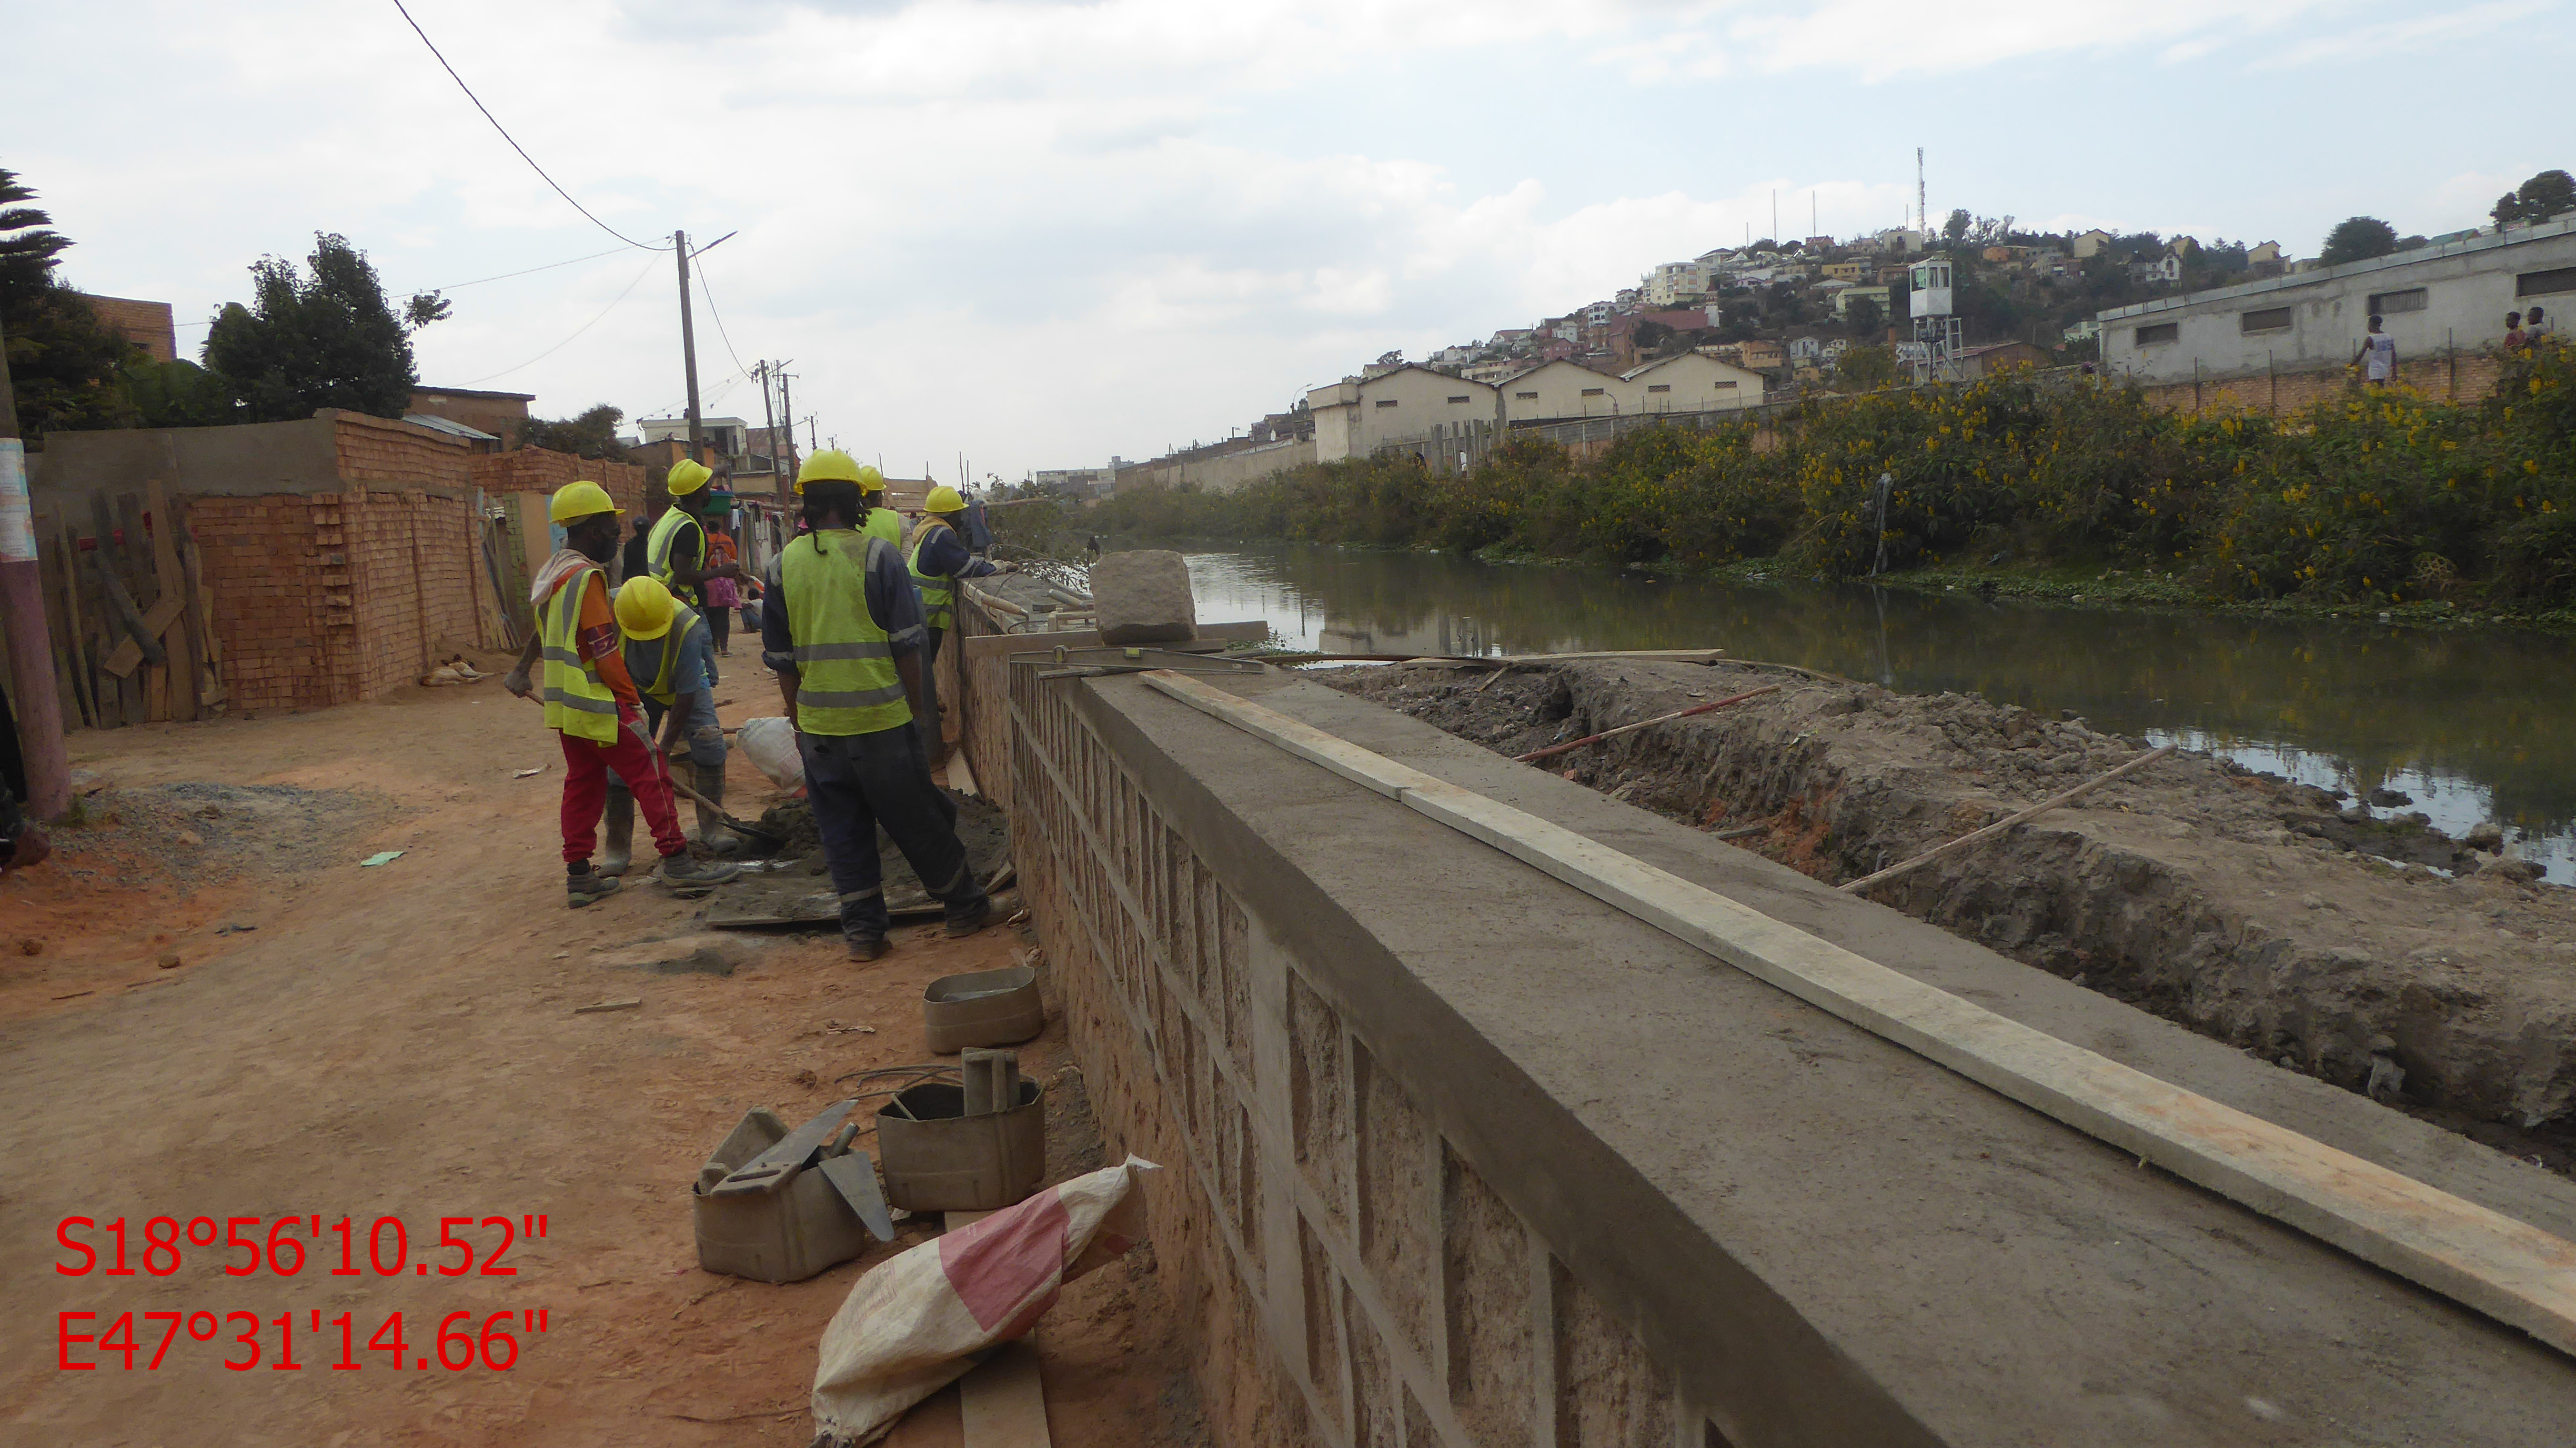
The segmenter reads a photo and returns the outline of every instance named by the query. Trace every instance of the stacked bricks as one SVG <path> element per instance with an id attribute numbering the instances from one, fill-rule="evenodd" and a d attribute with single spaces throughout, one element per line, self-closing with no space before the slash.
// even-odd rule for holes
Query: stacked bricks
<path id="1" fill-rule="evenodd" d="M 1687 1406 L 1667 1371 L 1479 1173 L 1383 1064 L 1270 923 L 1255 915 L 1186 832 L 1185 812 L 1138 779 L 1072 704 L 1072 690 L 1039 685 L 1025 666 L 1010 679 L 1012 841 L 1082 1071 L 1109 1140 L 1170 1168 L 1144 1178 L 1165 1305 L 1186 1315 L 1213 1437 L 1227 1443 L 1368 1448 L 1695 1448 L 1722 1440 Z M 984 696 L 974 713 L 1001 713 L 1006 700 Z"/>
<path id="2" fill-rule="evenodd" d="M 310 498 L 299 495 L 201 495 L 189 500 L 188 512 L 211 602 L 214 628 L 224 647 L 224 670 L 232 706 L 245 712 L 319 708 L 337 702 L 323 661 L 321 607 L 325 592 L 319 555 L 313 544 Z"/>
<path id="3" fill-rule="evenodd" d="M 472 456 L 468 463 L 473 484 L 491 494 L 552 491 L 571 481 L 586 479 L 600 483 L 618 507 L 626 510 L 630 519 L 641 514 L 647 469 L 635 464 L 603 461 L 545 449 L 524 448 L 513 451 Z"/>
<path id="4" fill-rule="evenodd" d="M 2361 390 L 2357 372 L 2336 368 L 2238 375 L 2144 386 L 2142 390 L 2150 404 L 2169 410 L 2259 412 L 2285 417 L 2320 402 L 2342 399 Z M 2401 359 L 2396 369 L 2395 386 L 2433 401 L 2466 403 L 2482 400 L 2494 390 L 2501 370 L 2501 359 L 2495 352 L 2464 352 Z"/>

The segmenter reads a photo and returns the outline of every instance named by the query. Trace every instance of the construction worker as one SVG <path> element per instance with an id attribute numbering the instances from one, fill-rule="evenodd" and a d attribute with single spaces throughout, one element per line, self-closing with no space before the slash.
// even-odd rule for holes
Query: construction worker
<path id="1" fill-rule="evenodd" d="M 925 514 L 912 536 L 906 563 L 920 593 L 926 632 L 921 668 L 925 706 L 920 715 L 924 754 L 934 767 L 942 760 L 944 748 L 936 686 L 935 663 L 945 634 L 955 627 L 954 605 L 957 580 L 1011 570 L 1014 565 L 999 565 L 974 556 L 957 528 L 967 505 L 957 490 L 944 484 L 933 488 L 925 501 Z"/>
<path id="2" fill-rule="evenodd" d="M 991 904 L 955 831 L 955 806 L 934 783 L 911 722 L 923 683 L 921 606 L 900 554 L 881 537 L 859 530 L 867 511 L 858 480 L 839 476 L 848 458 L 818 453 L 801 471 L 796 485 L 809 529 L 784 548 L 769 570 L 761 624 L 764 660 L 777 671 L 787 714 L 795 723 L 806 786 L 840 908 L 842 928 L 852 961 L 872 961 L 885 954 L 891 921 L 883 896 L 876 831 L 881 824 L 930 894 L 944 904 L 948 936 L 968 936 L 990 922 Z"/>
<path id="3" fill-rule="evenodd" d="M 713 701 L 712 634 L 704 614 L 678 602 L 657 579 L 631 579 L 613 591 L 613 610 L 623 638 L 622 661 L 639 691 L 656 757 L 669 758 L 684 738 L 691 763 L 700 844 L 719 856 L 740 852 L 741 840 L 722 825 L 727 749 Z M 605 806 L 605 853 L 597 871 L 610 876 L 623 876 L 630 863 L 634 798 L 621 780 L 611 778 Z"/>
<path id="4" fill-rule="evenodd" d="M 569 905 L 577 909 L 616 891 L 620 880 L 594 870 L 589 863 L 611 773 L 623 779 L 641 803 L 661 857 L 660 878 L 676 887 L 719 884 L 739 873 L 735 865 L 694 860 L 677 819 L 666 766 L 645 735 L 639 695 L 625 665 L 602 566 L 616 551 L 620 513 L 600 484 L 584 480 L 567 484 L 552 496 L 550 518 L 565 530 L 565 543 L 539 571 L 530 592 L 539 622 L 504 686 L 522 698 L 538 699 L 530 674 L 542 653 L 545 723 L 558 731 L 567 768 L 560 813 Z"/>
<path id="5" fill-rule="evenodd" d="M 853 482 L 861 493 L 861 505 L 868 511 L 858 531 L 881 539 L 896 548 L 902 547 L 902 517 L 886 506 L 887 484 L 882 472 L 873 465 L 860 465 L 846 450 L 828 449 L 817 452 L 800 467 L 798 489 L 800 495 L 809 481 Z"/>
<path id="6" fill-rule="evenodd" d="M 683 459 L 670 466 L 661 495 L 652 496 L 647 503 L 652 515 L 646 553 L 646 570 L 682 602 L 694 607 L 703 604 L 702 583 L 711 578 L 740 578 L 739 564 L 714 565 L 709 559 L 704 528 L 696 514 L 713 509 L 718 494 L 707 486 L 714 474 L 695 460 Z"/>

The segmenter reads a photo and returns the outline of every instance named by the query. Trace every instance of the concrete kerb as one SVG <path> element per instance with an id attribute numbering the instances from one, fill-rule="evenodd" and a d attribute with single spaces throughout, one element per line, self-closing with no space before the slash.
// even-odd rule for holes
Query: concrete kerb
<path id="1" fill-rule="evenodd" d="M 1678 968 L 1680 943 L 1413 812 L 1360 804 L 1385 794 L 1317 771 L 1124 679 L 1058 684 L 1118 763 L 1256 915 L 1285 926 L 1298 969 L 1569 1272 L 1637 1335 L 1733 1442 L 1970 1441 L 2238 1441 L 2248 1400 L 2374 1426 L 2379 1438 L 2545 1422 L 2576 1402 L 2564 1360 L 2300 1235 L 2150 1171 L 1921 1059 L 1736 973 Z M 1772 865 L 1327 689 L 1281 681 L 1243 690 L 1384 752 L 1756 903 L 1767 913 L 2150 1067 L 2236 1100 L 2538 1220 L 2568 1220 L 2568 1189 L 2466 1142 L 2287 1073 Z M 2476 1414 L 2382 1372 L 2406 1364 L 2477 1364 Z M 1778 1075 L 1783 1039 L 1801 1066 Z"/>

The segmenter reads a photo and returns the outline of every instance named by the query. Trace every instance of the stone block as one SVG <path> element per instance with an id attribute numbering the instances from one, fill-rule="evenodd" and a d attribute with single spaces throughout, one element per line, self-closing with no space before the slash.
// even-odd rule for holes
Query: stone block
<path id="1" fill-rule="evenodd" d="M 1530 1385 L 1534 1368 L 1529 1236 L 1521 1221 L 1470 1166 L 1443 1143 L 1443 1300 L 1447 1329 L 1447 1385 L 1453 1411 L 1475 1442 L 1495 1448 L 1522 1448 L 1530 1442 Z"/>
<path id="2" fill-rule="evenodd" d="M 1366 1047 L 1355 1042 L 1352 1050 L 1358 1246 L 1362 1257 L 1407 1344 L 1425 1364 L 1439 1361 L 1434 1345 L 1442 1267 L 1438 1238 L 1440 1210 L 1436 1131 L 1395 1080 L 1385 1074 Z"/>
<path id="3" fill-rule="evenodd" d="M 1190 641 L 1196 637 L 1195 611 L 1183 556 L 1172 550 L 1138 550 L 1105 555 L 1091 566 L 1089 579 L 1100 635 L 1106 645 L 1127 645 Z"/>

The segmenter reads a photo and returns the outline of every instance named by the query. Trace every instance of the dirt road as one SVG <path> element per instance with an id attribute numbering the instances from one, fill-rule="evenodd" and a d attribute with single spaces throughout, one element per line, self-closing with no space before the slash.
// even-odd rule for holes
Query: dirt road
<path id="1" fill-rule="evenodd" d="M 315 714 L 76 735 L 73 763 L 105 782 L 48 867 L 0 879 L 0 1065 L 11 1107 L 0 1129 L 0 1276 L 18 1309 L 0 1319 L 0 1440 L 84 1444 L 803 1444 L 817 1335 L 864 1267 L 926 1237 L 918 1230 L 810 1282 L 778 1287 L 706 1275 L 695 1264 L 687 1186 L 708 1149 L 754 1104 L 797 1121 L 843 1093 L 842 1074 L 924 1059 L 917 1001 L 930 977 L 1006 964 L 1035 940 L 1005 927 L 950 943 L 933 926 L 898 928 L 896 952 L 870 968 L 848 965 L 834 937 L 742 936 L 730 975 L 641 963 L 691 953 L 695 906 L 648 885 L 576 913 L 564 909 L 554 823 L 563 769 L 553 736 L 494 680 Z M 1072 1286 L 1037 1334 L 1057 1443 L 1199 1442 L 1183 1347 L 1171 1339 L 1149 1248 Z M 480 1329 L 499 1312 L 519 1351 L 508 1370 L 439 1368 L 438 1326 L 461 1311 Z M 128 1219 L 132 1276 L 112 1276 L 114 1238 L 97 1228 L 93 1270 L 66 1277 L 59 1222 Z M 480 1258 L 511 1232 L 505 1275 L 440 1275 L 440 1218 L 462 1216 Z M 58 1367 L 60 1313 L 98 1313 L 69 1331 L 103 1333 L 132 1312 L 142 1351 L 67 1350 L 91 1372 Z M 169 1344 L 149 1312 L 257 1315 L 258 1365 L 237 1373 L 247 1316 Z M 1023 1060 L 1077 1109 L 1081 1090 L 1054 1024 Z M 245 1254 L 188 1242 L 237 1218 L 259 1218 L 260 1270 L 227 1276 Z M 1102 1149 L 1074 1108 L 1051 1134 L 1051 1180 Z M 954 1393 L 917 1411 L 892 1443 L 957 1441 Z M 176 1271 L 144 1270 L 145 1222 L 166 1215 L 182 1233 Z M 280 1217 L 305 1249 L 300 1270 L 278 1276 L 264 1245 Z M 738 814 L 771 802 L 765 781 L 737 756 L 730 785 Z M 365 1345 L 395 1311 L 407 1345 L 399 1354 Z M 291 1314 L 296 1370 L 277 1365 L 282 1314 Z M 340 1370 L 342 1314 L 354 1327 L 356 1370 Z M 640 997 L 639 1009 L 575 1015 L 579 1005 Z M 354 1229 L 347 1273 L 337 1223 Z"/>

